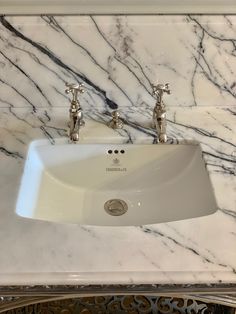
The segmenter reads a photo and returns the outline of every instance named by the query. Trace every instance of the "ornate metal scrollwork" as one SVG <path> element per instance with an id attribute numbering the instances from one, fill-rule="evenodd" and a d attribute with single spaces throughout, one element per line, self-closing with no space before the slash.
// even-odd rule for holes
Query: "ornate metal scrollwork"
<path id="1" fill-rule="evenodd" d="M 105 306 L 103 302 L 108 302 L 107 307 L 123 310 L 123 308 L 131 309 L 136 313 L 137 307 L 141 308 L 146 313 L 149 309 L 154 307 L 159 309 L 159 311 L 167 311 L 162 313 L 167 313 L 169 309 L 175 308 L 178 313 L 183 313 L 177 308 L 182 306 L 184 308 L 188 307 L 192 310 L 191 314 L 199 304 L 219 304 L 236 308 L 236 286 L 232 284 L 226 285 L 210 285 L 206 287 L 206 285 L 157 285 L 81 285 L 75 286 L 64 285 L 58 286 L 54 285 L 44 286 L 0 286 L 0 314 L 4 310 L 31 304 L 32 306 L 37 303 L 63 299 L 78 298 L 85 301 L 84 296 L 92 296 L 89 300 L 95 300 L 93 306 L 97 307 L 102 305 Z M 121 300 L 114 295 L 124 295 Z M 144 295 L 155 295 L 156 297 L 144 297 Z M 86 306 L 80 302 L 76 306 Z M 200 313 L 204 313 L 205 308 L 202 308 Z M 165 295 L 165 297 L 158 297 L 157 296 Z M 133 310 L 131 306 L 136 307 Z"/>
<path id="2" fill-rule="evenodd" d="M 7 314 L 36 313 L 43 313 L 60 314 L 64 313 L 99 314 L 171 314 L 175 313 L 182 314 L 208 314 L 213 313 L 211 307 L 203 303 L 192 300 L 186 300 L 178 298 L 165 297 L 145 296 L 139 295 L 137 296 L 107 296 L 87 297 L 76 299 L 72 299 L 29 305 L 21 309 L 19 308 L 16 310 L 13 309 L 7 312 Z"/>
<path id="3" fill-rule="evenodd" d="M 100 313 L 98 314 L 112 313 L 123 314 L 127 313 L 134 314 L 138 313 L 143 314 L 169 314 L 173 313 L 186 314 L 198 314 L 209 313 L 209 309 L 207 305 L 193 300 L 186 300 L 178 298 L 164 297 L 146 296 L 118 296 L 87 298 L 82 298 L 77 305 L 78 313 L 83 310 L 88 310 L 90 314 Z"/>

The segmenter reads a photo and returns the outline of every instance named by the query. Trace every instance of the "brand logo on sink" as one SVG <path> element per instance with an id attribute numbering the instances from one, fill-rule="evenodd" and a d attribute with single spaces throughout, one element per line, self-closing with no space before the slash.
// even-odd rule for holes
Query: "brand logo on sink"
<path id="1" fill-rule="evenodd" d="M 113 164 L 115 165 L 119 165 L 120 164 L 120 160 L 118 158 L 114 158 L 116 159 L 113 159 Z"/>
<path id="2" fill-rule="evenodd" d="M 108 172 L 126 172 L 127 170 L 127 168 L 123 167 L 121 167 L 121 164 L 119 159 L 118 158 L 114 158 L 112 161 L 112 163 L 111 167 L 107 167 L 106 170 Z"/>
<path id="3" fill-rule="evenodd" d="M 127 168 L 117 167 L 110 167 L 105 169 L 107 170 L 105 171 L 110 172 L 126 172 L 127 170 Z"/>

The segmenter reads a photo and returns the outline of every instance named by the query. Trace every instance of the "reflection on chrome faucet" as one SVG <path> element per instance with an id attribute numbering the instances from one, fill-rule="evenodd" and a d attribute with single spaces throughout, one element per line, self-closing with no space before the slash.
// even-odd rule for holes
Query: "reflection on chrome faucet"
<path id="1" fill-rule="evenodd" d="M 153 94 L 156 98 L 156 104 L 154 108 L 153 115 L 153 120 L 154 128 L 155 126 L 157 132 L 158 142 L 163 143 L 167 142 L 166 125 L 167 127 L 166 118 L 166 107 L 163 101 L 163 97 L 164 93 L 170 94 L 171 92 L 169 88 L 169 84 L 158 84 L 152 86 L 153 88 Z"/>
<path id="2" fill-rule="evenodd" d="M 114 129 L 122 129 L 124 125 L 123 121 L 120 118 L 120 113 L 116 110 L 111 113 L 112 119 L 113 120 L 109 121 L 108 126 Z"/>
<path id="3" fill-rule="evenodd" d="M 79 133 L 80 127 L 85 125 L 85 123 L 83 119 L 83 111 L 81 107 L 80 103 L 78 99 L 78 93 L 84 93 L 83 84 L 72 84 L 66 83 L 66 84 L 67 89 L 65 91 L 67 94 L 71 93 L 72 95 L 71 106 L 69 112 L 70 112 L 69 135 L 70 140 L 75 143 L 79 141 Z"/>

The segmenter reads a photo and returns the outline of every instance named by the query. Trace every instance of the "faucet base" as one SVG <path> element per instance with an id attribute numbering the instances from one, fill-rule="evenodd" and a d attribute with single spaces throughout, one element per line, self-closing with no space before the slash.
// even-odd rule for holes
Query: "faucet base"
<path id="1" fill-rule="evenodd" d="M 85 121 L 83 120 L 82 119 L 79 123 L 79 124 L 81 127 L 85 126 Z"/>
<path id="2" fill-rule="evenodd" d="M 79 134 L 77 133 L 72 133 L 70 136 L 70 140 L 75 143 L 79 141 Z"/>
<path id="3" fill-rule="evenodd" d="M 165 134 L 160 134 L 158 140 L 159 143 L 166 143 L 167 141 L 167 135 Z"/>
<path id="4" fill-rule="evenodd" d="M 108 124 L 109 127 L 113 129 L 122 129 L 124 125 L 122 121 L 116 122 L 112 121 L 111 120 Z"/>
<path id="5" fill-rule="evenodd" d="M 109 127 L 113 129 L 122 129 L 124 125 L 123 121 L 120 119 L 120 115 L 118 111 L 116 110 L 111 113 L 112 119 L 108 124 Z"/>

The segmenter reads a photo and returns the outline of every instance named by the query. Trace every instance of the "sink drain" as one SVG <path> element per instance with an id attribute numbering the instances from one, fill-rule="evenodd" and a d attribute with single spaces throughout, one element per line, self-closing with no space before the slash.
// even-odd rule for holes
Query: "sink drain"
<path id="1" fill-rule="evenodd" d="M 118 199 L 111 199 L 113 200 L 109 200 L 104 204 L 104 208 L 106 212 L 110 215 L 115 216 L 120 216 L 126 213 L 128 209 L 128 206 L 126 202 L 122 200 Z"/>

